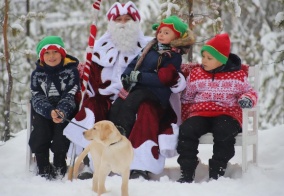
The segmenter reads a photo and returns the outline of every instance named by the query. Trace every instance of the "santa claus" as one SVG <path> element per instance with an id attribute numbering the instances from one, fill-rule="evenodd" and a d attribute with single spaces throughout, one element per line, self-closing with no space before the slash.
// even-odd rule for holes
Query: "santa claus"
<path id="1" fill-rule="evenodd" d="M 106 120 L 108 112 L 112 103 L 118 96 L 119 91 L 123 88 L 121 81 L 121 75 L 127 66 L 153 38 L 145 36 L 140 28 L 140 15 L 138 10 L 134 3 L 130 1 L 124 4 L 117 2 L 111 7 L 107 13 L 108 24 L 106 33 L 96 40 L 93 49 L 88 86 L 88 92 L 80 110 L 72 121 L 87 128 L 91 128 L 95 122 L 102 120 Z M 180 105 L 178 92 L 182 90 L 185 86 L 185 78 L 180 73 L 179 83 L 172 88 L 173 93 L 171 100 L 174 106 L 166 111 L 162 110 L 153 103 L 149 102 L 144 102 L 140 107 L 137 116 L 136 122 L 129 137 L 134 149 L 134 159 L 131 166 L 131 178 L 142 176 L 146 179 L 149 179 L 149 173 L 158 174 L 162 172 L 165 164 L 165 159 L 176 155 L 176 148 L 178 132 L 178 126 L 180 122 Z M 84 129 L 74 124 L 70 123 L 64 130 L 64 135 L 75 144 L 76 150 L 77 155 L 90 143 L 83 136 Z M 75 147 L 70 146 L 69 152 Z"/>

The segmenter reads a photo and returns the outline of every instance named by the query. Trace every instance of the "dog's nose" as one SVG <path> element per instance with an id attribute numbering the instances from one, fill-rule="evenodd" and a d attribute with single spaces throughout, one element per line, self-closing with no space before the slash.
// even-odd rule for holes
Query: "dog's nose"
<path id="1" fill-rule="evenodd" d="M 83 132 L 83 135 L 85 135 L 85 132 Z"/>

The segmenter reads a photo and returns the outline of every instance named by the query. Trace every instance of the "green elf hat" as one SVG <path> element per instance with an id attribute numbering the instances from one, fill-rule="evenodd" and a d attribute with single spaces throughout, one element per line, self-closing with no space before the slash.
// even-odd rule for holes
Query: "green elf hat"
<path id="1" fill-rule="evenodd" d="M 207 51 L 209 53 L 215 58 L 219 61 L 224 64 L 226 64 L 227 61 L 230 53 L 230 39 L 228 34 L 226 33 L 222 33 L 224 34 L 219 34 L 207 42 L 206 43 L 201 49 L 201 56 L 203 52 L 203 51 Z"/>
<path id="2" fill-rule="evenodd" d="M 178 38 L 182 38 L 187 36 L 187 32 L 188 26 L 186 23 L 182 22 L 182 21 L 179 17 L 175 16 L 170 16 L 162 20 L 160 24 L 158 23 L 152 25 L 152 29 L 157 31 L 158 33 L 160 29 L 160 28 L 164 27 L 168 27 L 173 30 L 175 34 L 176 34 Z"/>
<path id="3" fill-rule="evenodd" d="M 37 54 L 42 62 L 44 61 L 43 59 L 43 55 L 45 51 L 49 49 L 50 50 L 55 50 L 59 52 L 62 56 L 62 58 L 65 58 L 66 56 L 66 50 L 64 48 L 64 43 L 61 37 L 57 36 L 45 36 L 38 44 L 36 50 Z"/>

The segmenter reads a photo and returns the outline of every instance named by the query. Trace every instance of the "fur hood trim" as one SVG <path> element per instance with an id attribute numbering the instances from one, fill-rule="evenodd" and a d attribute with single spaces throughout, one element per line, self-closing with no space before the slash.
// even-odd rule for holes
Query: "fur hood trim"
<path id="1" fill-rule="evenodd" d="M 176 39 L 172 41 L 171 41 L 170 45 L 172 46 L 170 47 L 175 47 L 177 48 L 182 47 L 186 47 L 194 44 L 195 42 L 195 37 L 193 32 L 189 29 L 187 31 L 187 36 L 182 38 Z"/>

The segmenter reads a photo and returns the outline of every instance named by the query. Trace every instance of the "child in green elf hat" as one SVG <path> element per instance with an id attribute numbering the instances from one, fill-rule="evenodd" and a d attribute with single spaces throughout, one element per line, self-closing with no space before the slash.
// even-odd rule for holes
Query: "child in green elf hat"
<path id="1" fill-rule="evenodd" d="M 47 179 L 53 179 L 59 176 L 63 177 L 65 175 L 67 168 L 65 157 L 69 147 L 69 141 L 63 134 L 63 130 L 68 123 L 59 116 L 72 120 L 77 108 L 74 97 L 79 88 L 79 75 L 77 67 L 79 61 L 74 57 L 67 54 L 64 48 L 64 44 L 61 38 L 57 36 L 47 36 L 40 41 L 37 46 L 36 51 L 39 58 L 36 63 L 36 67 L 31 76 L 31 85 L 32 123 L 33 129 L 29 140 L 29 144 L 33 153 L 35 153 L 38 169 L 38 174 Z M 49 153 L 50 149 L 54 153 L 53 160 L 53 165 L 50 164 L 49 157 Z"/>
<path id="2" fill-rule="evenodd" d="M 112 105 L 109 114 L 109 118 L 118 128 L 123 135 L 129 136 L 136 119 L 136 114 L 140 105 L 144 101 L 151 101 L 165 110 L 170 107 L 169 99 L 172 92 L 171 87 L 175 86 L 179 81 L 180 77 L 184 77 L 179 73 L 182 60 L 182 52 L 181 48 L 193 44 L 194 40 L 193 33 L 188 29 L 188 25 L 182 21 L 178 16 L 171 16 L 162 20 L 161 23 L 153 25 L 153 30 L 156 30 L 156 38 L 151 41 L 143 50 L 141 54 L 136 57 L 127 67 L 121 77 L 122 83 L 124 88 L 120 91 L 119 96 Z M 175 42 L 172 46 L 172 42 L 180 39 L 185 39 L 181 43 L 183 44 L 178 46 Z M 180 89 L 185 88 L 185 83 L 184 83 Z"/>
<path id="3" fill-rule="evenodd" d="M 181 90 L 185 88 L 185 79 L 181 73 L 179 73 L 182 61 L 183 47 L 187 47 L 194 43 L 194 37 L 192 32 L 188 29 L 188 25 L 182 21 L 178 16 L 171 16 L 164 19 L 158 24 L 154 24 L 152 27 L 156 32 L 156 37 L 143 49 L 141 54 L 136 57 L 127 67 L 121 77 L 123 88 L 120 92 L 118 97 L 113 103 L 109 112 L 109 118 L 117 127 L 121 133 L 129 137 L 136 120 L 136 115 L 141 104 L 146 101 L 152 102 L 157 108 L 162 112 L 157 120 L 160 120 L 171 108 L 169 100 L 174 88 L 179 88 Z M 130 178 L 135 178 L 141 176 L 148 180 L 148 171 L 132 170 Z M 183 83 L 179 81 L 184 81 Z"/>
<path id="4" fill-rule="evenodd" d="M 156 102 L 165 108 L 169 107 L 169 98 L 172 92 L 171 87 L 178 83 L 180 76 L 179 72 L 182 61 L 182 56 L 181 51 L 179 48 L 171 46 L 171 42 L 175 40 L 184 38 L 185 37 L 190 40 L 188 45 L 192 44 L 194 40 L 193 34 L 188 29 L 188 25 L 182 21 L 178 16 L 171 16 L 166 18 L 159 23 L 152 26 L 153 30 L 156 30 L 156 38 L 154 39 L 143 49 L 142 54 L 138 55 L 127 67 L 121 77 L 122 83 L 124 88 L 122 90 L 119 94 L 119 98 L 117 98 L 111 108 L 109 117 L 114 123 L 125 131 L 126 136 L 129 136 L 130 132 L 135 121 L 135 116 L 140 104 L 146 100 L 151 100 Z"/>
<path id="5" fill-rule="evenodd" d="M 228 34 L 225 33 L 217 35 L 206 43 L 201 49 L 202 60 L 202 64 L 192 69 L 187 78 L 186 89 L 182 92 L 181 99 L 183 105 L 182 114 L 182 118 L 184 121 L 181 125 L 179 131 L 179 138 L 177 149 L 179 156 L 177 161 L 180 165 L 182 177 L 177 182 L 185 183 L 189 183 L 193 182 L 195 174 L 195 170 L 199 162 L 197 156 L 198 152 L 199 138 L 206 133 L 211 132 L 214 138 L 213 155 L 209 162 L 209 179 L 217 179 L 225 174 L 228 161 L 234 156 L 235 152 L 234 148 L 235 140 L 235 136 L 242 131 L 241 125 L 242 121 L 242 108 L 250 108 L 256 105 L 257 99 L 257 92 L 252 88 L 247 79 L 247 73 L 242 67 L 241 60 L 238 56 L 230 52 L 231 43 Z"/>

